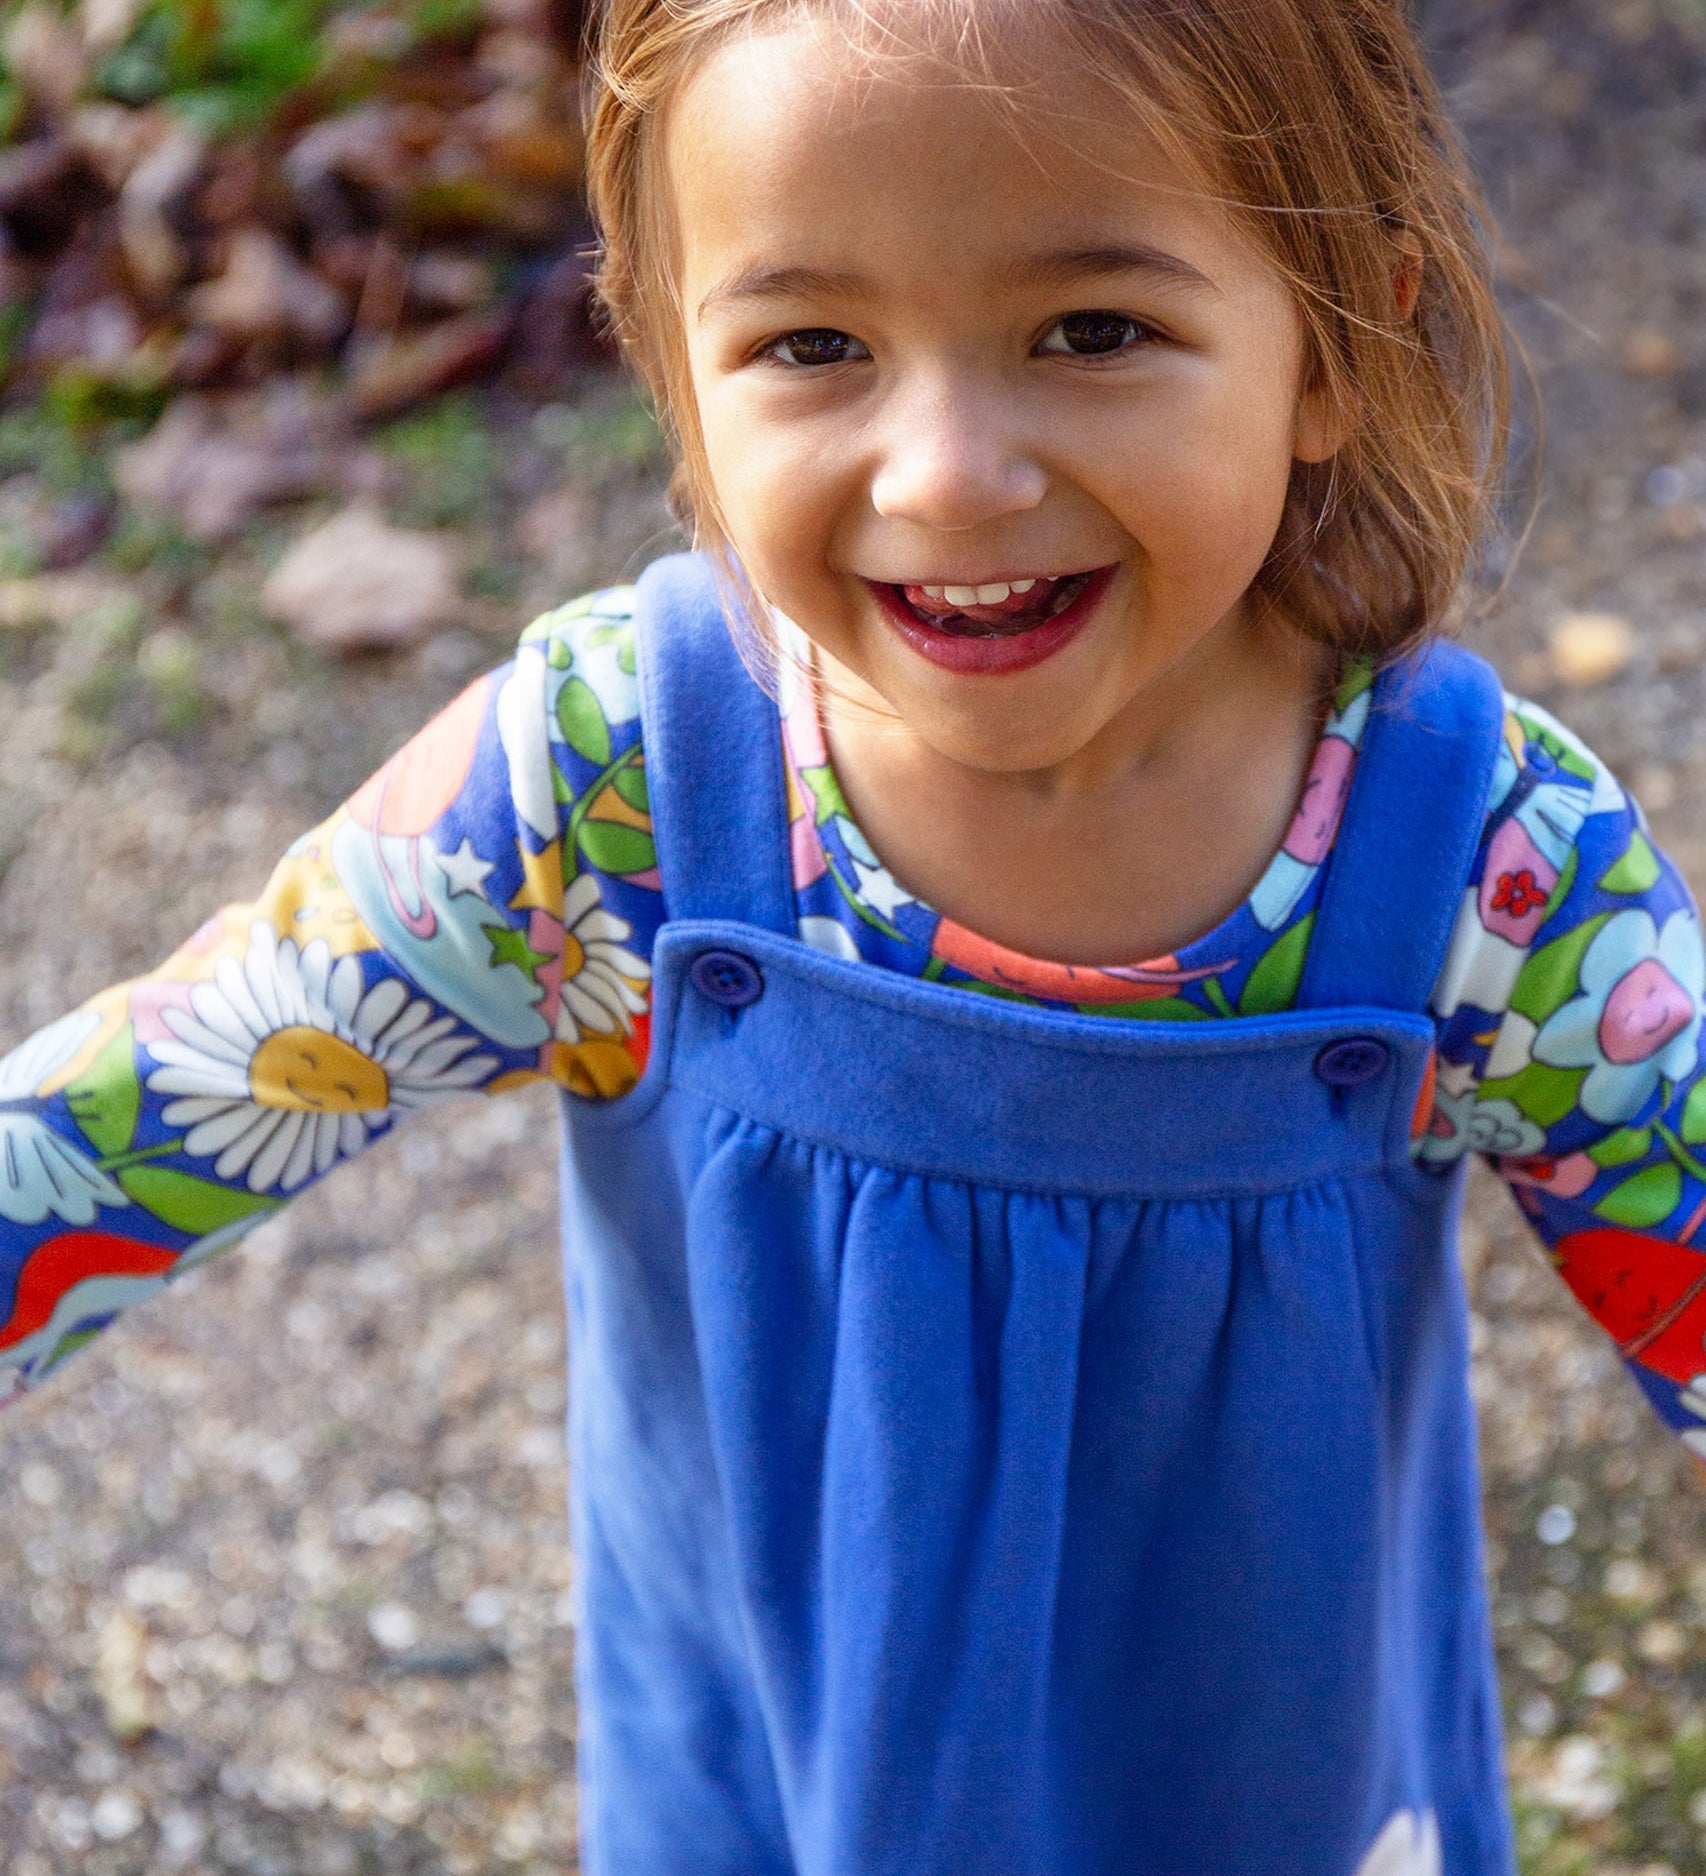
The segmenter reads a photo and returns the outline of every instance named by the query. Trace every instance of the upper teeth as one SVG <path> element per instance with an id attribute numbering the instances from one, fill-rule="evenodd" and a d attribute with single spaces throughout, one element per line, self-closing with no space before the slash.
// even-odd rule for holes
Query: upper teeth
<path id="1" fill-rule="evenodd" d="M 960 607 L 975 605 L 989 606 L 1001 604 L 1014 594 L 1022 595 L 1032 590 L 1037 583 L 1035 577 L 1011 582 L 990 583 L 975 586 L 935 585 L 924 585 L 922 589 L 926 596 Z"/>

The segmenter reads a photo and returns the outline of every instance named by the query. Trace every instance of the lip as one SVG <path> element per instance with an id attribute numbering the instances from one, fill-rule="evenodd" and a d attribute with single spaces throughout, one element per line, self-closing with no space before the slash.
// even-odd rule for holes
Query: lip
<path id="1" fill-rule="evenodd" d="M 910 648 L 939 668 L 966 675 L 1003 675 L 1039 665 L 1065 647 L 1086 626 L 1118 568 L 1111 565 L 1095 571 L 1079 594 L 1065 610 L 1030 630 L 1003 637 L 962 636 L 925 627 L 887 584 L 865 580 L 883 617 Z"/>

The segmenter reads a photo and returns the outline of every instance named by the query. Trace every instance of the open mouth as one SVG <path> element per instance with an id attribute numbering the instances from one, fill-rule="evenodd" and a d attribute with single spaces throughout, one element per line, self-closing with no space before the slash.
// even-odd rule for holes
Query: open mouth
<path id="1" fill-rule="evenodd" d="M 1096 570 L 1067 576 L 1041 576 L 975 586 L 893 585 L 889 590 L 923 627 L 964 638 L 1006 638 L 1029 632 L 1059 616 L 1079 598 L 1095 575 Z"/>

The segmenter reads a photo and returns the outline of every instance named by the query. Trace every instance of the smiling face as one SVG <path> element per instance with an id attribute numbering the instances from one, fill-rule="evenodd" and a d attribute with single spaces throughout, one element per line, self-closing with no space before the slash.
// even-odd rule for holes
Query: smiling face
<path id="1" fill-rule="evenodd" d="M 760 595 L 800 625 L 855 691 L 869 691 L 937 753 L 991 772 L 1047 769 L 1175 732 L 1194 699 L 1231 680 L 1259 684 L 1265 662 L 1296 656 L 1288 636 L 1256 616 L 1245 595 L 1275 540 L 1294 457 L 1324 460 L 1340 439 L 1301 390 L 1302 327 L 1285 285 L 1256 246 L 1134 122 L 1132 111 L 1082 72 L 1037 64 L 1020 114 L 923 56 L 870 69 L 812 23 L 730 42 L 705 59 L 673 103 L 664 143 L 691 388 L 706 466 L 730 543 Z M 1070 126 L 1070 136 L 1024 137 L 1020 119 Z"/>

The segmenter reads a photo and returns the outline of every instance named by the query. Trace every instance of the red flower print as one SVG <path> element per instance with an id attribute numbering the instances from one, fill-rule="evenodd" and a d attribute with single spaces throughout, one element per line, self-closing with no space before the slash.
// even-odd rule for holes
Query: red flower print
<path id="1" fill-rule="evenodd" d="M 1549 894 L 1539 886 L 1532 870 L 1524 868 L 1519 871 L 1500 873 L 1491 903 L 1494 910 L 1507 911 L 1515 918 L 1522 919 L 1545 904 Z"/>

